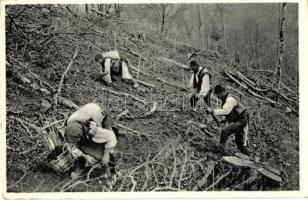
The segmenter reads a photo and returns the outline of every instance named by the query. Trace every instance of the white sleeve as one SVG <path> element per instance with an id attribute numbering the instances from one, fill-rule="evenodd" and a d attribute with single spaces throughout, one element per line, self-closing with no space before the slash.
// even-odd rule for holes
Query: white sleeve
<path id="1" fill-rule="evenodd" d="M 120 56 L 118 51 L 116 50 L 112 51 L 110 51 L 102 53 L 103 58 L 107 58 L 120 59 Z"/>
<path id="2" fill-rule="evenodd" d="M 106 149 L 110 148 L 114 148 L 116 146 L 117 142 L 116 136 L 115 135 L 113 131 L 112 134 L 109 135 L 109 140 L 108 140 L 106 145 L 105 146 Z"/>
<path id="3" fill-rule="evenodd" d="M 110 70 L 111 64 L 111 60 L 112 59 L 109 58 L 105 59 L 104 66 L 104 73 L 108 73 L 107 74 L 103 76 L 103 78 L 107 83 L 111 83 L 112 82 L 111 77 Z"/>
<path id="4" fill-rule="evenodd" d="M 228 115 L 237 104 L 237 103 L 236 99 L 232 97 L 228 97 L 225 104 L 224 104 L 222 109 L 214 109 L 214 113 L 213 113 L 215 116 Z"/>
<path id="5" fill-rule="evenodd" d="M 121 62 L 122 72 L 122 78 L 125 79 L 132 79 L 132 77 L 130 73 L 129 72 L 127 63 L 124 61 Z"/>
<path id="6" fill-rule="evenodd" d="M 193 88 L 194 74 L 194 72 L 191 76 L 191 78 L 189 80 L 188 84 L 188 88 Z"/>
<path id="7" fill-rule="evenodd" d="M 95 135 L 92 137 L 92 141 L 98 143 L 106 143 L 105 147 L 108 148 L 112 148 L 116 146 L 117 142 L 117 140 L 114 132 L 110 130 L 99 127 L 97 127 Z"/>
<path id="8" fill-rule="evenodd" d="M 202 83 L 200 93 L 199 91 L 199 95 L 206 96 L 209 90 L 210 90 L 210 86 L 209 75 L 207 74 L 205 74 L 202 79 Z"/>

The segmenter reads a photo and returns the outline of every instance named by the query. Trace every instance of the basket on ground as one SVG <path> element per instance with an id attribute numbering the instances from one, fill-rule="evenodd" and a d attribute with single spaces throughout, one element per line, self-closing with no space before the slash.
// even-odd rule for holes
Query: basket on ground
<path id="1" fill-rule="evenodd" d="M 74 165 L 75 160 L 74 159 L 70 153 L 66 150 L 67 151 L 64 151 L 54 159 L 49 162 L 48 165 L 50 167 L 56 172 L 59 173 L 64 173 L 69 171 Z"/>

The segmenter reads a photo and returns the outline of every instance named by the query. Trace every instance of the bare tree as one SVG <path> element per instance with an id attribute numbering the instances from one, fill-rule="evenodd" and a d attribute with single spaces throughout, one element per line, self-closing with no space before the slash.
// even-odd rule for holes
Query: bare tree
<path id="1" fill-rule="evenodd" d="M 160 23 L 160 32 L 159 30 L 161 37 L 162 37 L 165 31 L 167 18 L 168 18 L 170 9 L 170 5 L 168 4 L 151 4 L 147 5 L 147 7 L 148 9 L 154 11 L 154 17 L 157 18 L 153 20 L 155 20 L 157 24 L 157 29 L 159 26 Z"/>
<path id="2" fill-rule="evenodd" d="M 201 11 L 200 4 L 197 4 L 197 5 L 196 9 L 197 7 L 198 22 L 198 31 L 199 43 L 199 47 L 201 48 L 205 47 L 203 45 L 203 35 L 201 31 L 202 29 L 201 30 L 202 26 L 201 13 Z"/>
<path id="3" fill-rule="evenodd" d="M 226 5 L 224 4 L 217 4 L 216 7 L 217 12 L 219 13 L 221 17 L 221 21 L 223 30 L 224 44 L 224 48 L 227 49 L 227 44 L 226 33 L 225 22 L 224 17 L 224 13 L 226 10 Z"/>
<path id="4" fill-rule="evenodd" d="M 279 42 L 278 55 L 278 59 L 276 64 L 276 68 L 273 83 L 273 87 L 278 89 L 280 88 L 281 78 L 281 71 L 283 54 L 284 40 L 284 24 L 286 17 L 285 18 L 286 8 L 286 3 L 282 3 L 282 7 L 280 20 L 279 35 Z"/>

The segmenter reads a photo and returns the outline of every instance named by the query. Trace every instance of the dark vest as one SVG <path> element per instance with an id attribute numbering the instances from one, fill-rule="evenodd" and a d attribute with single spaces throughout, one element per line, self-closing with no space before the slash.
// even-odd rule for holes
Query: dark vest
<path id="1" fill-rule="evenodd" d="M 209 72 L 205 71 L 205 67 L 203 67 L 199 72 L 198 74 L 194 73 L 193 86 L 193 87 L 197 89 L 197 92 L 200 92 L 202 84 L 202 81 L 204 80 L 202 80 L 205 75 L 208 74 L 209 76 L 210 77 L 211 77 Z M 196 74 L 198 78 L 198 82 L 196 79 Z"/>
<path id="2" fill-rule="evenodd" d="M 238 98 L 232 95 L 228 94 L 227 94 L 223 100 L 222 98 L 222 108 L 226 102 L 227 98 L 231 96 L 232 97 L 236 99 L 237 103 L 237 104 L 228 115 L 225 116 L 227 121 L 232 122 L 234 122 L 240 120 L 244 118 L 244 114 L 246 113 L 246 108 L 245 108 L 241 105 L 240 104 Z"/>

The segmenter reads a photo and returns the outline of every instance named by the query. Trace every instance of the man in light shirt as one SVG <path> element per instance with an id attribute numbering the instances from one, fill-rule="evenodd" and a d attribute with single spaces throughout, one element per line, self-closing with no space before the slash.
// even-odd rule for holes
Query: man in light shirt
<path id="1" fill-rule="evenodd" d="M 95 55 L 95 61 L 101 64 L 101 72 L 103 80 L 108 84 L 112 83 L 113 80 L 121 80 L 132 85 L 135 89 L 139 86 L 138 84 L 131 74 L 130 67 L 127 60 L 125 58 L 121 57 L 118 51 L 114 49 L 114 51 L 105 52 L 100 54 Z"/>
<path id="2" fill-rule="evenodd" d="M 111 173 L 115 175 L 115 161 L 113 151 L 117 143 L 117 132 L 112 129 L 113 123 L 109 116 L 103 116 L 101 107 L 94 103 L 89 103 L 80 108 L 71 115 L 66 122 L 65 133 L 64 132 L 65 145 L 76 161 L 76 170 L 71 173 L 71 177 L 75 178 L 81 175 L 85 172 L 87 166 L 91 166 L 100 163 L 104 166 L 109 165 L 111 168 Z"/>
<path id="3" fill-rule="evenodd" d="M 222 102 L 222 108 L 220 109 L 207 108 L 206 112 L 215 116 L 225 116 L 226 120 L 229 124 L 222 130 L 220 138 L 220 143 L 219 147 L 223 153 L 229 136 L 235 133 L 235 142 L 240 152 L 244 154 L 249 156 L 249 152 L 246 145 L 245 139 L 245 132 L 244 130 L 248 123 L 249 115 L 245 108 L 239 103 L 238 99 L 234 96 L 229 94 L 222 85 L 217 85 L 214 89 L 214 93 Z"/>
<path id="4" fill-rule="evenodd" d="M 189 66 L 193 73 L 189 81 L 189 85 L 188 86 L 189 88 L 193 88 L 195 89 L 195 93 L 191 96 L 190 101 L 192 108 L 195 109 L 195 107 L 199 99 L 202 98 L 207 105 L 208 106 L 210 106 L 210 96 L 211 92 L 210 85 L 210 74 L 206 68 L 199 65 L 199 64 L 196 59 L 191 59 L 189 63 Z"/>

